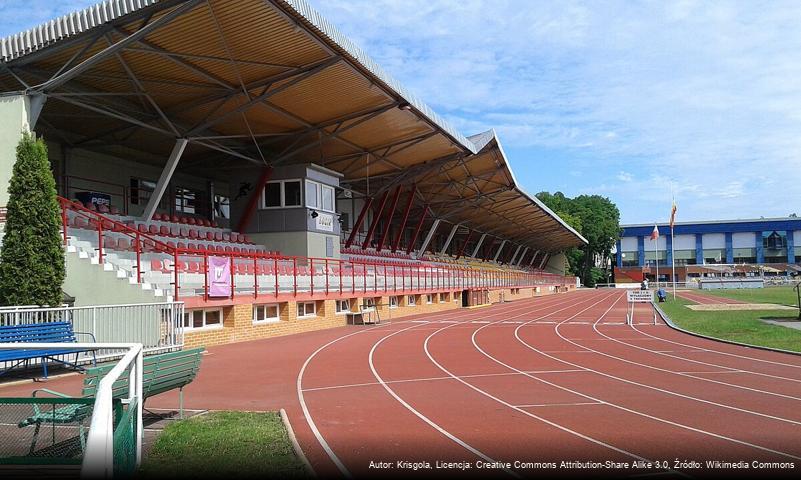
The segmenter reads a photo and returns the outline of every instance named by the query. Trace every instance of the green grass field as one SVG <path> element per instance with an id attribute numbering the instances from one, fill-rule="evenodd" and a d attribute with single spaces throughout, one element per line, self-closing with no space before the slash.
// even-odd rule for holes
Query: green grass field
<path id="1" fill-rule="evenodd" d="M 310 478 L 301 462 L 295 455 L 279 414 L 275 412 L 259 413 L 226 411 L 210 413 L 171 424 L 160 434 L 138 473 L 138 478 L 239 478 L 244 477 L 277 478 Z"/>
<path id="2" fill-rule="evenodd" d="M 765 323 L 759 318 L 784 319 L 797 319 L 799 312 L 788 310 L 756 311 L 693 311 L 684 306 L 693 303 L 681 298 L 675 300 L 669 295 L 669 301 L 658 304 L 675 324 L 687 330 L 709 336 L 749 344 L 801 352 L 801 330 Z"/>
<path id="3" fill-rule="evenodd" d="M 785 305 L 797 305 L 798 301 L 797 294 L 791 286 L 782 286 L 780 287 L 769 287 L 758 289 L 742 289 L 720 290 L 705 290 L 699 293 L 701 293 L 743 301 L 749 303 L 771 303 Z"/>

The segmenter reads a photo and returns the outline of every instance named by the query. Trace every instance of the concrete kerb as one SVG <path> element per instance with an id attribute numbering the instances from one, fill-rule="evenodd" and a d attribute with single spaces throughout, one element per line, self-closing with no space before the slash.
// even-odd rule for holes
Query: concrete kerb
<path id="1" fill-rule="evenodd" d="M 714 341 L 729 344 L 736 345 L 761 350 L 789 354 L 797 356 L 801 356 L 801 352 L 792 351 L 788 350 L 756 345 L 708 336 L 695 332 L 690 331 L 676 325 L 656 303 L 653 303 L 655 309 L 668 326 L 673 329 L 689 335 Z"/>
<path id="2" fill-rule="evenodd" d="M 316 473 L 301 448 L 298 442 L 285 409 L 281 408 L 279 412 L 296 456 L 301 460 L 306 470 L 313 478 L 317 478 Z"/>

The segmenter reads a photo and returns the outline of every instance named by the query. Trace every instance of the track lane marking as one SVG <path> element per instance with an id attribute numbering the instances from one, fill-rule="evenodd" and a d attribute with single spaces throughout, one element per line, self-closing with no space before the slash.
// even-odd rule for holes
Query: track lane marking
<path id="1" fill-rule="evenodd" d="M 682 424 L 631 409 L 627 407 L 609 402 L 604 403 L 614 407 L 631 413 L 692 431 L 760 450 L 795 459 L 801 460 L 801 457 L 769 448 L 747 442 L 687 425 Z M 519 328 L 515 330 L 515 336 L 523 345 L 536 352 L 563 363 L 595 373 L 604 376 L 616 378 L 610 375 L 602 373 L 583 366 L 548 355 L 522 340 L 519 336 Z M 595 397 L 572 390 L 565 387 L 559 387 L 571 392 L 596 401 L 604 401 Z M 601 319 L 613 308 L 614 304 L 602 315 Z M 621 380 L 627 383 L 631 383 L 636 385 L 636 382 L 625 380 Z M 531 377 L 550 384 L 550 382 L 531 376 Z M 555 328 L 557 334 L 561 336 L 558 331 L 558 324 Z M 561 337 L 566 341 L 571 342 L 567 338 Z M 670 393 L 666 389 L 663 393 Z M 615 303 L 621 299 L 621 295 Z"/>

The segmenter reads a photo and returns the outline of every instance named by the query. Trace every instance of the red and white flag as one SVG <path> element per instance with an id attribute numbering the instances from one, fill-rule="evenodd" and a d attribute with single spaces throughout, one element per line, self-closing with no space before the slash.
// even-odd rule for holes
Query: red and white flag
<path id="1" fill-rule="evenodd" d="M 656 225 L 655 225 L 653 230 L 650 236 L 650 238 L 652 241 L 656 241 L 659 237 L 659 231 Z"/>

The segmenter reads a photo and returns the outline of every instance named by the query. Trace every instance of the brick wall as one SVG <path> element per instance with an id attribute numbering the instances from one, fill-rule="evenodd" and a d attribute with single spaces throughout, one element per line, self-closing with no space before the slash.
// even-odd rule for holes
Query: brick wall
<path id="1" fill-rule="evenodd" d="M 297 318 L 297 301 L 278 303 L 278 321 L 254 322 L 253 304 L 241 304 L 223 307 L 223 325 L 185 331 L 185 348 L 217 345 L 286 335 L 341 326 L 346 325 L 346 315 L 336 313 L 336 300 L 319 300 L 314 302 L 316 315 Z M 409 306 L 407 295 L 398 295 L 398 307 L 390 308 L 390 296 L 349 297 L 351 311 L 357 312 L 366 298 L 374 299 L 377 311 L 382 321 L 411 316 L 461 308 L 461 292 L 433 293 L 433 302 L 429 304 L 425 294 L 416 295 L 416 306 Z M 504 301 L 510 301 L 557 293 L 545 285 L 539 288 L 539 292 L 532 288 L 493 290 L 489 292 L 490 303 L 499 303 L 502 293 Z"/>

